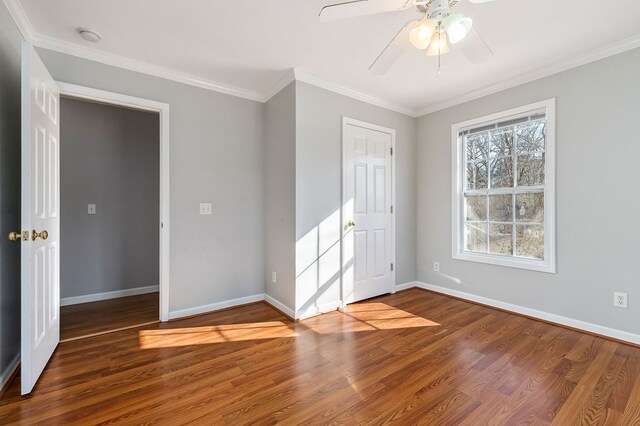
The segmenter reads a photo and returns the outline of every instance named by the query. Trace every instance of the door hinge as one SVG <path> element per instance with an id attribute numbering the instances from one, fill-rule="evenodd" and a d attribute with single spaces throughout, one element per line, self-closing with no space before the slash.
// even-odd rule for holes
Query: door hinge
<path id="1" fill-rule="evenodd" d="M 390 207 L 390 213 L 394 214 L 392 213 L 394 213 L 394 208 L 392 204 Z"/>
<path id="2" fill-rule="evenodd" d="M 390 155 L 393 155 L 393 151 L 394 151 L 392 146 L 390 149 Z"/>
<path id="3" fill-rule="evenodd" d="M 391 271 L 394 271 L 394 265 L 395 264 L 391 263 L 390 268 Z"/>

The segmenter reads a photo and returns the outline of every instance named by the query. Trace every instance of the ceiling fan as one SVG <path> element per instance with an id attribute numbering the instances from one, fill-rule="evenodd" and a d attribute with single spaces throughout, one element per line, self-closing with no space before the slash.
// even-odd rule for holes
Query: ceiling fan
<path id="1" fill-rule="evenodd" d="M 451 9 L 462 0 L 354 0 L 346 2 L 324 6 L 321 10 L 319 15 L 322 22 L 326 22 L 386 12 L 401 11 L 415 6 L 421 18 L 407 22 L 375 60 L 368 69 L 377 74 L 384 74 L 411 45 L 420 50 L 426 50 L 427 56 L 438 56 L 438 70 L 440 71 L 440 56 L 450 51 L 447 43 L 456 44 L 465 40 L 461 45 L 461 49 L 471 63 L 479 63 L 492 56 L 493 52 L 477 31 L 473 28 L 471 18 L 455 13 L 451 13 Z M 468 0 L 472 3 L 484 3 L 494 0 Z"/>

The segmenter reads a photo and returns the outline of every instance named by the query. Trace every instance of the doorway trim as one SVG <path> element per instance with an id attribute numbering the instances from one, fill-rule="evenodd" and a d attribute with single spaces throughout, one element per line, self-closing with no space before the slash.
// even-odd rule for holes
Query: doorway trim
<path id="1" fill-rule="evenodd" d="M 346 191 L 346 183 L 345 179 L 347 166 L 346 161 L 347 155 L 346 127 L 351 125 L 385 133 L 391 135 L 391 147 L 392 151 L 391 160 L 391 205 L 393 208 L 391 215 L 391 238 L 392 242 L 391 257 L 391 262 L 394 266 L 391 272 L 391 287 L 388 291 L 392 294 L 395 293 L 396 285 L 396 206 L 396 133 L 395 129 L 385 127 L 352 118 L 346 116 L 342 116 L 342 146 L 341 161 L 342 165 L 341 170 L 341 197 L 340 220 L 340 244 L 341 248 L 340 257 L 340 288 L 341 306 L 346 306 L 346 299 L 344 281 L 344 233 L 343 229 L 344 223 L 344 207 L 346 203 L 345 197 Z"/>
<path id="2" fill-rule="evenodd" d="M 61 96 L 77 99 L 124 107 L 137 110 L 159 113 L 160 139 L 159 143 L 160 153 L 160 202 L 159 211 L 160 227 L 159 232 L 160 238 L 159 269 L 159 291 L 160 321 L 165 322 L 169 320 L 170 258 L 170 132 L 169 104 L 112 92 L 57 81 Z"/>

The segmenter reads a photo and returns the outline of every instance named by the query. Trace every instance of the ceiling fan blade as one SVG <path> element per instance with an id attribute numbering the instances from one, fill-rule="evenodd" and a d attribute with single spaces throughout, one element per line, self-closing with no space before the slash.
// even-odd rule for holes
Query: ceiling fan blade
<path id="1" fill-rule="evenodd" d="M 381 75 L 387 72 L 390 68 L 403 53 L 410 49 L 411 45 L 409 41 L 409 35 L 411 31 L 419 22 L 418 19 L 407 23 L 395 36 L 375 60 L 369 68 L 369 70 L 376 74 Z"/>
<path id="2" fill-rule="evenodd" d="M 493 56 L 493 52 L 481 35 L 472 27 L 471 31 L 460 45 L 461 49 L 471 63 L 474 64 L 482 62 Z"/>
<path id="3" fill-rule="evenodd" d="M 361 16 L 386 12 L 396 11 L 408 9 L 415 4 L 415 0 L 353 0 L 351 1 L 328 5 L 322 8 L 319 14 L 321 22 L 326 22 L 351 18 Z"/>

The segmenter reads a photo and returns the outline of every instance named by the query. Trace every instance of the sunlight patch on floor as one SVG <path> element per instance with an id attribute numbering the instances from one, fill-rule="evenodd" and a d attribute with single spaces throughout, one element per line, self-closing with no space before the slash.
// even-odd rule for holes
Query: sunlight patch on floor
<path id="1" fill-rule="evenodd" d="M 323 334 L 328 334 L 342 332 L 352 332 L 382 330 L 424 327 L 433 327 L 440 326 L 440 324 L 383 303 L 366 303 L 366 302 L 347 306 L 341 313 L 337 313 L 333 315 L 322 315 L 314 317 L 304 321 L 303 324 L 318 333 Z"/>
<path id="2" fill-rule="evenodd" d="M 264 339 L 287 338 L 298 336 L 291 324 L 287 324 L 281 321 L 274 321 L 270 322 L 264 322 L 207 326 L 153 330 L 139 330 L 139 345 L 141 349 L 152 349 L 199 345 Z"/>
<path id="3" fill-rule="evenodd" d="M 311 330 L 319 334 L 328 334 L 427 327 L 436 327 L 441 325 L 435 322 L 383 303 L 367 302 L 347 306 L 342 312 L 335 312 L 317 316 L 295 323 L 279 321 L 218 325 L 152 330 L 142 330 L 138 332 L 139 343 L 140 349 L 154 349 L 244 341 L 283 338 L 290 338 L 300 336 L 295 328 L 300 327 Z"/>

